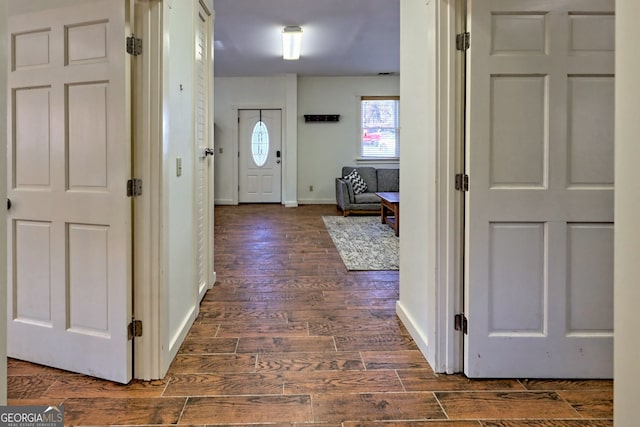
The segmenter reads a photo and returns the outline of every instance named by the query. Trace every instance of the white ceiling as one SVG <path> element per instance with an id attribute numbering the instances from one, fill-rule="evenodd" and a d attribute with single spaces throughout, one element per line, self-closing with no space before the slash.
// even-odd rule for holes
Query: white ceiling
<path id="1" fill-rule="evenodd" d="M 214 28 L 215 50 L 215 75 L 219 77 L 242 76 L 260 76 L 293 73 L 300 75 L 376 75 L 380 73 L 399 73 L 399 0 L 214 0 L 216 14 Z M 286 25 L 300 25 L 303 30 L 302 51 L 300 61 L 286 61 L 282 59 L 281 32 Z"/>

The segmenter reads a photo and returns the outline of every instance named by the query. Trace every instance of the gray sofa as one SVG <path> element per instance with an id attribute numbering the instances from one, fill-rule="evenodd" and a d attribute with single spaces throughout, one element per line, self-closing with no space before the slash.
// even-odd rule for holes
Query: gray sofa
<path id="1" fill-rule="evenodd" d="M 343 216 L 347 216 L 352 213 L 380 213 L 381 204 L 379 197 L 374 194 L 376 192 L 399 192 L 399 168 L 392 169 L 369 167 L 362 167 L 346 166 L 342 168 L 342 173 L 341 177 L 335 179 L 336 193 L 336 201 L 338 208 L 342 210 Z M 365 182 L 367 186 L 367 190 L 363 193 L 355 195 L 351 183 L 343 178 L 356 169 L 359 175 Z"/>

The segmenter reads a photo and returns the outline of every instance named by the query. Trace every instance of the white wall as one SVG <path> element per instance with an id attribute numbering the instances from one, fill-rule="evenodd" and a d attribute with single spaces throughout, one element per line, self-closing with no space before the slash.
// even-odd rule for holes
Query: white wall
<path id="1" fill-rule="evenodd" d="M 283 113 L 283 128 L 285 137 L 283 155 L 284 164 L 283 171 L 283 192 L 282 196 L 286 207 L 298 207 L 297 197 L 298 181 L 298 123 L 297 117 L 298 105 L 298 84 L 296 74 L 290 74 L 285 75 L 285 103 L 286 107 Z"/>
<path id="2" fill-rule="evenodd" d="M 402 213 L 400 248 L 400 298 L 397 304 L 397 313 L 428 360 L 433 366 L 435 361 L 436 311 L 436 253 L 437 234 L 435 225 L 437 202 L 436 196 L 437 130 L 436 39 L 436 2 L 425 2 L 421 0 L 407 0 L 401 2 L 401 47 L 400 64 L 401 68 L 400 95 L 402 143 L 400 178 L 400 186 Z"/>
<path id="3" fill-rule="evenodd" d="M 294 206 L 300 203 L 335 203 L 335 177 L 339 176 L 342 166 L 356 164 L 359 123 L 359 100 L 361 95 L 399 95 L 399 76 L 349 77 L 303 77 L 297 78 L 293 75 L 271 77 L 216 78 L 215 85 L 215 203 L 220 204 L 237 204 L 237 109 L 248 108 L 282 108 L 284 120 L 283 132 L 285 164 L 283 199 L 285 205 Z M 304 114 L 341 114 L 339 123 L 304 123 Z M 397 162 L 390 163 L 366 163 L 374 166 L 397 167 Z M 314 191 L 309 191 L 310 186 L 314 187 Z"/>
<path id="4" fill-rule="evenodd" d="M 194 165 L 195 148 L 194 109 L 194 19 L 197 0 L 167 0 L 163 5 L 165 50 L 164 77 L 164 105 L 162 177 L 162 236 L 163 246 L 161 267 L 166 299 L 164 342 L 169 346 L 169 359 L 165 360 L 165 369 L 176 353 L 197 314 L 198 304 L 197 277 L 195 262 L 196 229 L 194 220 L 195 204 Z M 177 177 L 177 158 L 182 160 L 182 175 Z"/>
<path id="5" fill-rule="evenodd" d="M 279 108 L 283 110 L 283 117 L 287 117 L 287 86 L 290 76 L 276 76 L 264 78 L 252 77 L 228 78 L 216 78 L 214 84 L 215 97 L 214 128 L 215 167 L 215 188 L 214 195 L 216 204 L 237 204 L 238 169 L 237 118 L 237 110 L 245 108 Z M 286 151 L 286 145 L 295 139 L 296 135 L 290 135 L 290 127 L 285 123 L 283 127 L 283 151 Z M 290 162 L 295 162 L 295 157 L 291 159 L 284 159 L 286 167 Z M 293 198 L 295 201 L 295 195 L 287 195 L 283 193 L 283 199 Z"/>
<path id="6" fill-rule="evenodd" d="M 6 212 L 4 208 L 4 204 L 6 199 L 6 173 L 0 173 L 0 405 L 6 405 L 7 399 L 7 371 L 6 358 L 7 350 L 6 345 L 7 296 L 6 248 Z M 7 115 L 7 105 L 5 101 L 7 98 L 7 78 L 8 50 L 7 41 L 8 37 L 5 36 L 0 38 L 0 101 L 0 145 L 0 165 L 7 165 L 6 161 L 7 125 L 6 121 Z M 8 30 L 7 27 L 7 2 L 0 2 L 0 34 L 6 35 Z M 5 167 L 3 166 L 0 170 L 5 171 Z"/>
<path id="7" fill-rule="evenodd" d="M 629 36 L 635 32 L 637 25 L 637 19 L 640 14 L 640 3 L 636 0 L 616 0 L 616 133 L 615 172 L 616 191 L 615 204 L 615 291 L 614 388 L 614 422 L 617 427 L 630 427 L 638 425 L 638 417 L 637 386 L 640 382 L 640 341 L 637 336 L 640 319 L 637 314 L 640 301 L 640 264 L 638 260 L 638 248 L 640 240 L 640 229 L 637 222 L 640 217 L 640 182 L 637 177 L 638 161 L 640 157 L 640 122 L 637 115 L 640 110 L 640 55 L 634 37 Z"/>
<path id="8" fill-rule="evenodd" d="M 360 118 L 360 97 L 364 95 L 378 95 L 399 96 L 399 76 L 372 76 L 370 77 L 299 77 L 298 85 L 298 202 L 309 204 L 335 204 L 335 178 L 340 176 L 342 166 L 357 165 Z M 340 114 L 340 122 L 304 122 L 304 114 Z M 398 162 L 386 163 L 367 162 L 367 166 L 398 167 Z M 405 136 L 401 134 L 401 156 L 404 151 Z M 308 190 L 313 185 L 313 191 Z"/>

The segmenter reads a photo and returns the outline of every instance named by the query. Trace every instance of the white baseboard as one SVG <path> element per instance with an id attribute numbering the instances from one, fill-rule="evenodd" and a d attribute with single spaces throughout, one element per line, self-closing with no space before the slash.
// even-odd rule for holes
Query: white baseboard
<path id="1" fill-rule="evenodd" d="M 298 207 L 298 202 L 296 201 L 290 201 L 288 202 L 284 202 L 284 206 L 289 208 Z"/>
<path id="2" fill-rule="evenodd" d="M 237 203 L 230 199 L 214 199 L 214 205 L 236 205 Z"/>
<path id="3" fill-rule="evenodd" d="M 430 359 L 430 351 L 427 337 L 422 334 L 419 329 L 415 327 L 415 323 L 410 315 L 406 311 L 400 301 L 396 301 L 396 313 L 411 336 L 421 352 L 432 367 L 436 367 L 435 361 Z"/>
<path id="4" fill-rule="evenodd" d="M 164 366 L 162 366 L 161 376 L 158 378 L 163 378 L 166 374 L 171 364 L 178 352 L 181 346 L 194 323 L 197 316 L 199 301 L 198 303 L 191 308 L 183 319 L 176 331 L 170 331 L 174 333 L 170 339 L 169 346 L 166 350 L 163 358 Z"/>

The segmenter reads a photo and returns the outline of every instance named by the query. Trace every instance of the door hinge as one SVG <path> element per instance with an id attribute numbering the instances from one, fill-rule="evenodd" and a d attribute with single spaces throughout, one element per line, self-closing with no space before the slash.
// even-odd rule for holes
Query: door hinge
<path id="1" fill-rule="evenodd" d="M 463 314 L 458 314 L 454 316 L 454 329 L 457 331 L 461 331 L 465 334 L 468 334 L 468 322 L 466 316 Z"/>
<path id="2" fill-rule="evenodd" d="M 126 49 L 127 53 L 133 56 L 137 56 L 141 54 L 142 52 L 142 39 L 137 37 L 133 34 L 132 33 L 130 37 L 126 37 Z"/>
<path id="3" fill-rule="evenodd" d="M 129 179 L 127 182 L 127 197 L 131 197 L 140 196 L 142 195 L 142 180 L 140 179 Z"/>
<path id="4" fill-rule="evenodd" d="M 143 328 L 142 321 L 133 319 L 131 323 L 129 323 L 128 328 L 128 340 L 134 339 L 132 338 L 134 337 L 138 337 L 142 336 L 143 330 Z"/>
<path id="5" fill-rule="evenodd" d="M 469 190 L 469 176 L 466 174 L 456 174 L 455 177 L 455 189 L 459 191 L 465 191 L 465 192 Z"/>
<path id="6" fill-rule="evenodd" d="M 465 33 L 457 34 L 456 37 L 456 49 L 459 51 L 465 51 L 469 49 L 470 45 L 470 32 L 463 32 Z"/>

